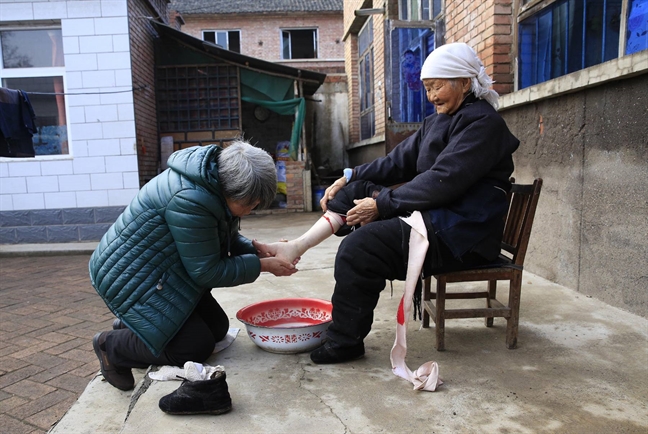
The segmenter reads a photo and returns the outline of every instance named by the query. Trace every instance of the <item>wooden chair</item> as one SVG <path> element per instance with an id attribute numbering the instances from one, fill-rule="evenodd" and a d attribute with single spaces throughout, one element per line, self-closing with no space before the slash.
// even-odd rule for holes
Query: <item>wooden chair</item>
<path id="1" fill-rule="evenodd" d="M 434 320 L 436 330 L 436 349 L 442 352 L 445 348 L 444 339 L 445 319 L 485 317 L 485 326 L 492 327 L 494 317 L 503 317 L 507 319 L 506 343 L 507 348 L 512 349 L 517 345 L 520 300 L 523 266 L 543 179 L 538 178 L 530 185 L 513 184 L 509 197 L 510 204 L 501 245 L 502 249 L 499 260 L 492 264 L 472 269 L 436 274 L 436 292 L 431 292 L 431 277 L 425 279 L 422 301 L 423 309 L 423 328 L 429 327 L 430 317 Z M 488 282 L 486 291 L 446 293 L 446 283 L 471 282 L 474 281 L 484 281 Z M 486 308 L 454 309 L 446 309 L 446 300 L 455 299 L 476 299 L 486 298 Z M 496 299 L 497 280 L 509 280 L 509 294 L 508 305 L 504 305 Z"/>

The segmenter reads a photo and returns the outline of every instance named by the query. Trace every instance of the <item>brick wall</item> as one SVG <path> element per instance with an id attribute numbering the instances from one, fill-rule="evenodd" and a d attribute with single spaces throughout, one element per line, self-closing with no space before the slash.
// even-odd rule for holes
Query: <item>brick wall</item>
<path id="1" fill-rule="evenodd" d="M 342 60 L 344 51 L 342 37 L 342 18 L 341 13 L 320 13 L 316 14 L 264 15 L 258 16 L 248 15 L 226 16 L 219 15 L 219 19 L 189 15 L 183 15 L 186 24 L 182 26 L 182 31 L 202 40 L 202 30 L 241 30 L 241 54 L 269 61 L 283 63 L 292 67 L 302 67 L 311 69 L 328 66 L 328 60 Z M 306 28 L 318 28 L 318 59 L 283 61 L 281 57 L 282 51 L 281 28 L 291 29 Z"/>
<path id="2" fill-rule="evenodd" d="M 386 110 L 385 73 L 385 20 L 382 14 L 372 15 L 373 23 L 373 36 L 374 58 L 374 104 L 375 126 L 375 135 L 377 136 L 385 134 Z"/>
<path id="3" fill-rule="evenodd" d="M 344 43 L 344 53 L 345 67 L 347 79 L 348 97 L 349 129 L 349 143 L 354 143 L 358 142 L 360 136 L 359 129 L 360 109 L 359 111 L 358 54 L 357 32 L 359 29 L 350 30 L 353 25 L 355 16 L 354 11 L 363 7 L 365 3 L 371 3 L 364 0 L 349 0 L 344 2 L 344 26 L 343 30 L 345 38 Z"/>
<path id="4" fill-rule="evenodd" d="M 146 0 L 128 0 L 129 12 L 129 26 L 133 85 L 137 87 L 146 86 L 145 90 L 134 92 L 133 96 L 135 111 L 136 145 L 138 160 L 140 187 L 157 175 L 159 164 L 159 142 L 157 128 L 156 103 L 155 99 L 154 50 L 153 44 L 155 33 L 149 21 L 145 17 L 158 15 L 157 9 L 160 5 L 153 2 L 154 7 Z M 161 16 L 166 17 L 166 10 Z"/>
<path id="5" fill-rule="evenodd" d="M 514 58 L 513 33 L 512 0 L 490 0 L 479 2 L 475 2 L 471 0 L 460 1 L 446 2 L 446 12 L 445 16 L 446 28 L 446 43 L 455 42 L 465 42 L 474 48 L 484 63 L 487 72 L 495 82 L 493 88 L 502 95 L 514 91 L 513 64 Z"/>
<path id="6" fill-rule="evenodd" d="M 305 200 L 304 196 L 303 173 L 305 165 L 304 161 L 286 161 L 286 176 L 287 198 L 287 210 L 304 211 Z"/>
<path id="7" fill-rule="evenodd" d="M 358 77 L 358 65 L 357 60 L 358 54 L 357 35 L 351 34 L 347 39 L 345 46 L 345 66 L 347 78 L 348 96 L 349 130 L 349 143 L 354 143 L 359 141 L 359 123 L 360 115 L 358 89 L 359 84 Z"/>

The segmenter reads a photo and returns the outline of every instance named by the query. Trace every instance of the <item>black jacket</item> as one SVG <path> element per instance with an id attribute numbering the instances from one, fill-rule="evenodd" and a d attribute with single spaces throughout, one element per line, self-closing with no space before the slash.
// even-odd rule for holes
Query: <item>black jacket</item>
<path id="1" fill-rule="evenodd" d="M 381 219 L 410 214 L 416 210 L 423 211 L 428 210 L 434 232 L 450 249 L 457 258 L 468 252 L 475 252 L 490 260 L 495 259 L 499 253 L 504 220 L 508 207 L 506 194 L 510 189 L 509 179 L 514 169 L 512 155 L 519 145 L 519 140 L 512 135 L 502 118 L 487 101 L 476 99 L 471 93 L 453 115 L 435 114 L 427 117 L 419 130 L 396 147 L 386 156 L 355 168 L 353 180 L 368 180 L 381 185 L 405 184 L 396 189 L 383 189 L 376 199 Z"/>

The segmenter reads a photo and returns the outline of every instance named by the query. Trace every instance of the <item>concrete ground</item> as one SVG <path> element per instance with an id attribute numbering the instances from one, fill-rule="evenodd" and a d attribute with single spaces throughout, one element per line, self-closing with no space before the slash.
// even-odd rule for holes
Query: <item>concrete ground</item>
<path id="1" fill-rule="evenodd" d="M 366 357 L 343 365 L 313 365 L 307 354 L 281 355 L 265 352 L 254 345 L 235 316 L 239 308 L 261 300 L 288 297 L 312 297 L 329 299 L 333 288 L 333 261 L 340 238 L 331 238 L 305 254 L 295 276 L 279 278 L 264 273 L 254 284 L 212 291 L 241 333 L 228 349 L 214 355 L 207 363 L 224 365 L 234 409 L 220 416 L 168 416 L 157 408 L 159 399 L 179 387 L 180 382 L 146 380 L 144 369 L 136 371 L 137 387 L 133 392 L 121 392 L 102 380 L 90 341 L 94 332 L 109 328 L 112 317 L 90 286 L 86 270 L 84 278 L 75 277 L 80 263 L 87 264 L 87 256 L 56 257 L 60 263 L 72 263 L 75 267 L 52 270 L 52 258 L 0 258 L 0 317 L 3 336 L 0 352 L 0 426 L 21 428 L 6 432 L 39 432 L 48 421 L 55 423 L 50 433 L 200 433 L 204 432 L 261 433 L 340 433 L 389 432 L 462 433 L 485 432 L 532 433 L 648 433 L 648 321 L 527 273 L 523 282 L 518 349 L 505 349 L 505 320 L 496 318 L 494 327 L 487 329 L 479 318 L 446 321 L 446 352 L 433 350 L 434 329 L 420 329 L 420 322 L 409 321 L 407 362 L 412 370 L 428 360 L 437 360 L 444 383 L 436 392 L 415 392 L 409 383 L 391 374 L 389 355 L 395 333 L 395 314 L 403 288 L 402 282 L 394 282 L 392 295 L 388 284 L 376 310 L 373 330 L 366 340 Z M 251 216 L 244 219 L 241 229 L 243 234 L 266 242 L 301 235 L 320 215 L 314 213 Z M 53 278 L 49 285 L 77 289 L 67 295 L 66 311 L 54 309 L 60 297 L 41 289 L 36 298 L 50 302 L 17 306 L 20 272 L 25 293 Z M 37 304 L 41 319 L 27 340 L 20 335 L 35 308 Z M 89 383 L 75 401 L 66 380 L 89 378 Z M 46 398 L 55 393 L 65 396 L 54 405 Z M 4 245 L 0 254 L 16 256 Z M 69 368 L 55 370 L 48 362 Z M 506 299 L 506 289 L 500 289 L 500 298 Z M 61 343 L 63 336 L 76 336 Z M 6 303 L 8 293 L 15 302 Z M 46 408 L 36 412 L 39 403 Z"/>

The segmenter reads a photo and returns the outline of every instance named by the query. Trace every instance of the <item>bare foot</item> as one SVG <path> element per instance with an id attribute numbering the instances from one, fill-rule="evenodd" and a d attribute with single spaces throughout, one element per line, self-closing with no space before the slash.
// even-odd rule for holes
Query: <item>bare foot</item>
<path id="1" fill-rule="evenodd" d="M 267 244 L 269 250 L 274 252 L 275 257 L 285 260 L 286 262 L 293 263 L 300 258 L 302 253 L 298 244 L 297 240 L 293 240 L 286 242 L 280 242 Z"/>

